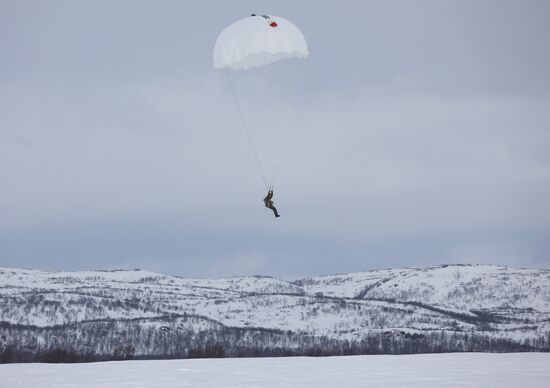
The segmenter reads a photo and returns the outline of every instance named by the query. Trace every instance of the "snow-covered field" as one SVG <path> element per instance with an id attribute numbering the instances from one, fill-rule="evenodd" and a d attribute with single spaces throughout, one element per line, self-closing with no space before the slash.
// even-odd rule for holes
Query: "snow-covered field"
<path id="1" fill-rule="evenodd" d="M 394 356 L 388 355 L 311 358 L 302 357 L 288 358 L 195 359 L 191 360 L 127 361 L 81 364 L 14 364 L 0 365 L 0 388 L 21 387 L 88 387 L 92 388 L 111 387 L 153 387 L 157 388 L 188 387 L 380 387 L 388 388 L 399 387 L 413 388 L 448 387 L 548 387 L 550 379 L 550 353 L 519 353 L 497 354 L 473 353 L 456 353 L 452 354 L 430 354 Z"/>

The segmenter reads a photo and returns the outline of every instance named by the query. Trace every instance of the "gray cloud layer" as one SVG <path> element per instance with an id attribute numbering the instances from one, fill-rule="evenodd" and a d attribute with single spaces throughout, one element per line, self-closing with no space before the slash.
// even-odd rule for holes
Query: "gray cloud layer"
<path id="1" fill-rule="evenodd" d="M 550 266 L 550 152 L 550 30 L 550 3 L 543 1 L 463 1 L 299 3 L 250 1 L 185 3 L 181 2 L 30 2 L 0 1 L 0 265 L 64 269 L 139 267 L 187 276 L 215 276 L 258 273 L 289 277 L 394 266 L 415 266 L 446 262 L 489 262 L 522 266 Z M 290 62 L 255 72 L 253 80 L 240 73 L 234 76 L 268 174 L 276 163 L 279 169 L 276 202 L 284 216 L 276 221 L 262 207 L 263 187 L 223 76 L 211 68 L 211 51 L 218 32 L 229 23 L 253 11 L 284 15 L 301 27 L 309 42 L 311 57 L 299 63 Z M 287 82 L 298 68 L 297 91 L 287 112 L 287 97 L 293 94 Z"/>

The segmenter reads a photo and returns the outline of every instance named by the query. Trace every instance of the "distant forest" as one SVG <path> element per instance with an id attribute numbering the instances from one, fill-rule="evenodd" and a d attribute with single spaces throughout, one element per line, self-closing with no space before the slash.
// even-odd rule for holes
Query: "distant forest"
<path id="1" fill-rule="evenodd" d="M 205 317 L 191 316 L 173 316 L 154 320 L 138 319 L 122 321 L 114 320 L 90 321 L 44 328 L 0 322 L 0 332 L 3 340 L 12 339 L 11 344 L 0 349 L 0 363 L 25 362 L 39 362 L 62 363 L 116 360 L 242 357 L 324 356 L 377 354 L 399 354 L 457 352 L 527 352 L 531 351 L 550 352 L 550 335 L 546 333 L 535 339 L 512 340 L 508 338 L 495 338 L 494 333 L 470 332 L 447 330 L 427 331 L 421 334 L 412 334 L 402 331 L 370 331 L 360 340 L 352 341 L 271 329 L 227 327 L 211 320 L 209 329 L 197 332 L 185 331 L 183 323 L 209 320 Z"/>

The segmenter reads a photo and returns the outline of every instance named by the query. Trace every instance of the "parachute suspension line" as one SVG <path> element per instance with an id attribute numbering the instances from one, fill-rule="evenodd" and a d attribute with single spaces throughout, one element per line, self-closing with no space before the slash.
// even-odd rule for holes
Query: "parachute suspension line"
<path id="1" fill-rule="evenodd" d="M 241 120 L 242 126 L 246 134 L 249 144 L 250 145 L 258 168 L 265 186 L 266 190 L 270 190 L 271 188 L 265 176 L 265 174 L 258 154 L 252 137 L 250 131 L 248 124 L 246 120 L 239 100 L 237 95 L 232 81 L 228 71 L 222 71 L 225 75 L 234 101 Z"/>
<path id="2" fill-rule="evenodd" d="M 298 62 L 297 66 L 293 66 L 289 82 L 283 78 L 284 68 L 279 67 L 278 72 L 275 72 L 275 77 L 278 85 L 289 84 L 287 90 L 279 90 L 279 92 L 286 93 L 285 103 L 279 105 L 278 111 L 276 112 L 279 117 L 278 124 L 278 131 L 283 139 L 279 141 L 280 148 L 288 149 L 290 126 L 291 122 L 290 117 L 294 112 L 292 108 L 297 99 L 298 80 L 302 78 L 303 68 Z M 275 186 L 279 172 L 280 152 L 276 151 L 275 156 L 275 165 L 273 169 L 270 185 L 271 189 Z"/>
<path id="3" fill-rule="evenodd" d="M 275 167 L 272 174 L 271 183 L 270 181 L 271 191 L 274 188 L 277 180 L 278 174 L 278 166 L 275 166 Z"/>
<path id="4" fill-rule="evenodd" d="M 298 90 L 298 80 L 302 79 L 304 68 L 301 63 L 297 63 L 292 72 L 291 85 L 290 84 L 291 89 L 287 103 L 286 110 L 284 117 L 284 133 L 287 134 L 290 129 L 291 120 L 290 115 L 295 112 L 290 107 L 294 106 L 297 100 Z"/>
<path id="5" fill-rule="evenodd" d="M 269 182 L 269 190 L 273 190 L 275 186 L 278 174 L 278 166 L 276 165 L 273 169 L 270 181 Z"/>
<path id="6" fill-rule="evenodd" d="M 296 114 L 295 118 L 301 113 L 297 109 L 293 109 L 296 105 L 298 90 L 298 80 L 302 78 L 302 75 L 304 67 L 301 63 L 296 63 L 292 70 L 290 89 L 289 95 L 283 116 L 283 130 L 282 128 L 283 142 L 287 151 L 290 145 L 291 131 L 291 124 L 295 125 L 299 122 L 296 120 L 291 120 L 291 115 Z"/>

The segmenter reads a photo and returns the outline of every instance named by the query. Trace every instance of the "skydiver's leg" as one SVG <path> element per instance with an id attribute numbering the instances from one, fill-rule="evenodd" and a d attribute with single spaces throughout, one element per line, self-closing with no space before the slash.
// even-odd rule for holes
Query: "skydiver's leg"
<path id="1" fill-rule="evenodd" d="M 280 215 L 279 215 L 277 210 L 275 206 L 274 208 L 273 204 L 270 208 L 271 208 L 274 213 L 275 217 L 280 217 Z"/>

